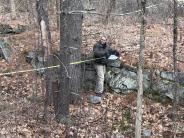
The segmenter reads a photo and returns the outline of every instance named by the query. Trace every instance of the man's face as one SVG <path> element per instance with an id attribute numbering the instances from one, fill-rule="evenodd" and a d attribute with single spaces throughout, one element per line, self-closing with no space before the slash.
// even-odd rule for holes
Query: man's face
<path id="1" fill-rule="evenodd" d="M 107 42 L 107 39 L 104 37 L 101 38 L 101 43 L 104 44 Z"/>

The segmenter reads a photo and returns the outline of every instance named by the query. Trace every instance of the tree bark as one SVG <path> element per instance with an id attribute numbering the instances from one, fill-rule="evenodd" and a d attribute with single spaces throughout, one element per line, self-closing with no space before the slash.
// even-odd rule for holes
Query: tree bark
<path id="1" fill-rule="evenodd" d="M 135 138 L 141 138 L 141 131 L 142 115 L 143 110 L 142 107 L 143 91 L 143 74 L 144 60 L 144 56 L 145 40 L 145 28 L 146 24 L 145 15 L 145 10 L 146 0 L 141 0 L 139 1 L 141 4 L 141 22 L 140 39 L 140 47 L 139 56 L 138 73 L 138 86 L 137 103 L 136 119 L 135 130 Z"/>
<path id="2" fill-rule="evenodd" d="M 14 19 L 16 16 L 16 11 L 15 0 L 10 0 L 11 11 L 12 15 L 12 19 Z"/>
<path id="3" fill-rule="evenodd" d="M 2 1 L 0 1 L 0 16 L 4 11 L 4 6 Z M 0 19 L 1 21 L 1 16 Z"/>
<path id="4" fill-rule="evenodd" d="M 82 42 L 82 21 L 83 17 L 82 14 L 70 14 L 69 11 L 76 10 L 83 10 L 82 4 L 80 0 L 61 0 L 61 5 L 60 26 L 60 55 L 62 63 L 61 62 L 60 85 L 59 97 L 58 106 L 58 110 L 56 116 L 56 117 L 59 122 L 68 121 L 65 119 L 69 117 L 69 109 L 70 95 L 73 93 L 77 93 L 80 91 L 80 87 L 81 85 L 79 79 L 80 81 L 81 73 L 81 69 L 80 65 L 70 65 L 69 63 L 74 62 L 72 61 L 77 61 L 81 60 L 81 49 L 80 49 Z"/>
<path id="5" fill-rule="evenodd" d="M 177 115 L 177 111 L 178 95 L 178 91 L 177 93 L 178 87 L 178 81 L 177 77 L 178 79 L 177 74 L 178 76 L 177 69 L 177 43 L 178 34 L 177 27 L 178 29 L 177 24 L 177 17 L 178 13 L 177 6 L 177 0 L 173 0 L 174 5 L 173 6 L 174 11 L 173 18 L 173 64 L 174 70 L 173 68 L 174 74 L 173 72 L 174 76 L 173 75 L 174 79 L 174 93 L 173 108 L 173 123 L 174 121 L 173 126 L 173 138 L 177 137 L 176 136 L 177 124 L 176 125 Z"/>
<path id="6" fill-rule="evenodd" d="M 116 0 L 110 0 L 109 4 L 108 5 L 106 14 L 105 18 L 105 22 L 103 23 L 108 24 L 109 22 L 111 12 L 115 9 L 116 4 Z"/>
<path id="7" fill-rule="evenodd" d="M 49 58 L 48 58 L 51 52 L 51 35 L 49 27 L 48 9 L 48 0 L 37 0 L 36 3 L 36 12 L 37 10 L 38 23 L 40 28 L 41 36 L 41 45 L 43 49 L 43 58 L 44 56 L 43 62 L 46 61 L 48 62 L 45 62 L 45 65 L 48 66 L 50 65 Z M 52 86 L 51 82 L 52 83 L 50 79 L 51 79 L 51 74 L 50 70 L 46 70 L 46 75 L 45 79 L 46 83 L 45 103 L 44 108 L 44 114 L 45 120 L 47 117 L 47 108 L 52 102 L 53 104 L 53 97 Z"/>
<path id="8" fill-rule="evenodd" d="M 60 23 L 60 18 L 58 13 L 60 9 L 60 0 L 56 0 L 56 17 L 57 25 L 57 29 L 59 29 Z"/>
<path id="9" fill-rule="evenodd" d="M 81 0 L 81 1 L 83 4 L 84 10 L 87 10 L 88 11 L 92 9 L 92 6 L 90 0 Z"/>
<path id="10" fill-rule="evenodd" d="M 37 0 L 36 3 L 36 7 L 38 19 L 38 23 L 40 27 L 41 35 L 41 40 L 44 53 L 44 60 L 47 60 L 48 55 L 50 55 L 51 51 L 51 35 L 49 25 L 48 10 L 48 0 Z"/>

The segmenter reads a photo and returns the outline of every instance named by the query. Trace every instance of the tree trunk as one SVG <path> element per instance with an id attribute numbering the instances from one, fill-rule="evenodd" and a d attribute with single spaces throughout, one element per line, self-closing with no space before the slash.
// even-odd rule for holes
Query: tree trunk
<path id="1" fill-rule="evenodd" d="M 145 10 L 146 0 L 140 0 L 141 6 L 141 22 L 140 39 L 140 46 L 139 57 L 138 74 L 138 86 L 137 103 L 136 119 L 135 130 L 135 138 L 141 138 L 141 131 L 142 115 L 143 110 L 142 107 L 143 91 L 143 75 L 142 71 L 143 73 L 144 61 L 144 56 L 145 40 L 145 27 L 146 23 L 145 18 Z"/>
<path id="2" fill-rule="evenodd" d="M 36 7 L 38 19 L 39 27 L 40 25 L 41 36 L 41 40 L 43 48 L 44 54 L 44 60 L 47 60 L 48 55 L 50 55 L 51 51 L 51 35 L 49 27 L 49 22 L 48 13 L 47 9 L 48 11 L 48 0 L 37 0 Z"/>
<path id="3" fill-rule="evenodd" d="M 50 65 L 50 62 L 48 60 L 48 56 L 50 55 L 51 51 L 51 35 L 49 27 L 48 9 L 48 0 L 37 0 L 36 3 L 36 8 L 38 19 L 38 23 L 40 28 L 41 36 L 41 43 L 43 50 L 43 58 L 44 56 L 43 62 L 46 61 L 47 61 L 45 65 L 48 66 Z M 46 79 L 45 77 L 46 83 L 46 92 L 45 99 L 44 114 L 45 120 L 47 116 L 47 108 L 52 102 L 53 104 L 53 98 L 52 85 L 50 79 L 51 79 L 50 70 L 46 70 Z"/>
<path id="4" fill-rule="evenodd" d="M 177 5 L 177 0 L 173 0 L 174 4 L 174 5 L 173 9 L 174 8 L 173 12 L 174 10 L 173 21 L 173 62 L 174 70 L 173 68 L 174 74 L 173 72 L 174 76 L 173 75 L 174 79 L 174 93 L 173 108 L 173 123 L 174 121 L 173 128 L 173 138 L 177 137 L 176 136 L 177 124 L 176 125 L 177 115 L 177 110 L 178 96 L 177 89 L 178 91 L 178 86 L 177 86 L 178 84 L 177 73 L 178 75 L 177 70 L 177 54 L 176 56 L 177 49 L 177 39 L 178 35 L 177 26 L 177 12 L 178 14 Z"/>
<path id="5" fill-rule="evenodd" d="M 26 6 L 28 14 L 27 20 L 29 21 L 27 21 L 28 25 L 28 30 L 35 30 L 36 29 L 35 26 L 36 26 L 40 23 L 37 24 L 38 20 L 37 22 L 37 18 L 38 12 L 36 10 L 36 6 L 35 2 L 36 4 L 35 0 L 27 0 L 26 3 L 27 1 L 27 6 Z"/>
<path id="6" fill-rule="evenodd" d="M 90 1 L 91 0 L 81 0 L 81 1 L 83 4 L 84 10 L 87 10 L 88 11 L 93 9 L 91 4 Z"/>
<path id="7" fill-rule="evenodd" d="M 105 18 L 105 22 L 103 22 L 107 25 L 109 22 L 111 12 L 115 9 L 116 4 L 116 0 L 110 0 L 109 5 L 108 3 L 107 7 L 108 5 L 106 14 Z"/>
<path id="8" fill-rule="evenodd" d="M 74 61 L 78 61 L 81 60 L 81 49 L 80 49 L 82 42 L 82 14 L 69 14 L 69 11 L 76 10 L 83 10 L 82 4 L 80 0 L 61 0 L 61 12 L 62 10 L 60 17 L 60 55 L 62 63 L 61 65 L 60 82 L 59 100 L 58 103 L 59 104 L 58 109 L 56 116 L 57 120 L 60 122 L 66 121 L 68 120 L 64 120 L 69 117 L 69 109 L 70 95 L 73 94 L 77 93 L 80 91 L 80 87 L 81 85 L 79 79 L 80 81 L 81 73 L 81 69 L 80 65 L 70 65 L 68 64 Z"/>
<path id="9" fill-rule="evenodd" d="M 4 8 L 5 10 L 4 6 L 3 1 L 0 1 L 0 17 L 3 12 L 4 14 Z M 1 21 L 1 16 L 0 19 Z"/>
<path id="10" fill-rule="evenodd" d="M 12 19 L 14 19 L 16 16 L 16 11 L 15 0 L 10 0 L 11 11 L 12 15 Z"/>
<path id="11" fill-rule="evenodd" d="M 57 25 L 57 29 L 59 29 L 60 23 L 60 18 L 58 13 L 60 9 L 60 0 L 56 0 L 56 15 Z"/>

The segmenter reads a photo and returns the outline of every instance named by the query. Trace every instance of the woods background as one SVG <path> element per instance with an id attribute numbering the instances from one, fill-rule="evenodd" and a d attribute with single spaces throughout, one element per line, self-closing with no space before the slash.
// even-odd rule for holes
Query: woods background
<path id="1" fill-rule="evenodd" d="M 81 82 L 83 91 L 79 96 L 82 100 L 77 104 L 70 104 L 69 112 L 72 119 L 67 125 L 57 123 L 55 119 L 55 112 L 53 104 L 49 105 L 46 92 L 46 88 L 47 84 L 44 77 L 39 75 L 34 72 L 0 76 L 0 137 L 94 137 L 135 137 L 136 99 L 137 93 L 133 92 L 126 95 L 119 94 L 108 91 L 107 96 L 101 105 L 94 105 L 90 103 L 88 98 L 92 91 L 85 91 L 85 82 Z M 82 0 L 83 8 L 80 15 L 83 17 L 81 43 L 81 53 L 85 55 L 85 58 L 92 57 L 92 48 L 95 43 L 100 37 L 104 33 L 109 35 L 111 45 L 121 53 L 122 63 L 132 66 L 137 67 L 138 64 L 140 43 L 140 30 L 141 24 L 140 3 L 136 0 Z M 18 33 L 1 34 L 1 39 L 10 44 L 13 51 L 11 57 L 11 61 L 8 62 L 2 58 L 0 61 L 0 69 L 1 73 L 29 69 L 33 68 L 32 65 L 27 63 L 25 58 L 27 53 L 31 51 L 43 51 L 43 35 L 42 30 L 38 21 L 39 16 L 35 0 L 0 0 L 0 28 L 2 24 L 10 25 L 13 30 L 20 29 L 20 25 L 25 27 L 25 31 Z M 146 16 L 145 51 L 144 58 L 145 56 L 144 68 L 168 71 L 173 71 L 173 20 L 174 14 L 173 1 L 169 0 L 149 0 L 146 4 Z M 176 120 L 173 119 L 172 101 L 169 99 L 160 99 L 156 92 L 153 94 L 145 94 L 143 101 L 143 111 L 142 136 L 155 137 L 163 137 L 167 138 L 173 136 L 182 138 L 184 135 L 184 122 L 183 117 L 184 113 L 184 109 L 182 105 L 177 105 Z M 62 21 L 60 18 L 61 13 L 59 0 L 45 0 L 49 3 L 46 7 L 48 14 L 50 36 L 46 33 L 46 38 L 51 47 L 51 53 L 57 53 L 60 49 L 60 30 Z M 177 63 L 177 69 L 182 73 L 184 69 L 183 61 L 184 27 L 183 29 L 184 19 L 184 1 L 178 0 L 178 12 L 177 25 L 178 29 L 177 48 L 177 59 L 181 61 Z M 71 34 L 71 32 L 63 32 L 63 34 Z M 78 35 L 74 30 L 73 34 Z M 174 124 L 177 128 L 173 129 Z M 84 78 L 84 74 L 80 75 Z"/>

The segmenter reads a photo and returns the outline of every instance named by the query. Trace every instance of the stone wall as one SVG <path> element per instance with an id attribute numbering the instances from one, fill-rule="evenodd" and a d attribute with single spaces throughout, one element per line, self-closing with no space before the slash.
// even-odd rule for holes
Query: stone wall
<path id="1" fill-rule="evenodd" d="M 108 64 L 106 75 L 105 80 L 106 78 L 106 82 L 111 90 L 117 93 L 127 94 L 134 91 L 137 91 L 138 87 L 137 78 L 137 69 L 128 65 L 121 64 L 121 61 L 117 60 L 116 62 L 112 62 L 112 64 Z M 160 94 L 160 96 L 165 96 L 171 99 L 175 98 L 174 97 L 174 81 L 173 72 L 162 71 L 158 70 L 145 69 L 143 72 L 143 81 L 144 91 L 147 92 L 145 91 L 155 92 Z M 86 87 L 87 89 L 91 88 L 91 90 L 94 90 L 95 82 L 96 79 L 94 70 L 86 68 L 85 73 L 86 71 L 85 82 L 86 86 L 88 84 L 92 85 L 93 83 L 93 87 Z M 179 85 L 178 86 L 178 97 L 181 102 L 183 102 L 184 100 L 184 73 L 180 72 L 177 77 Z"/>
<path id="2" fill-rule="evenodd" d="M 127 94 L 130 92 L 137 91 L 138 87 L 137 78 L 137 69 L 134 67 L 127 65 L 122 64 L 120 60 L 115 60 L 117 61 L 110 61 L 107 65 L 107 70 L 105 79 L 106 83 L 112 91 L 116 92 L 117 93 Z M 174 81 L 173 72 L 162 71 L 158 70 L 145 69 L 143 72 L 143 81 L 144 91 L 154 91 L 170 98 L 171 99 L 173 99 L 174 91 Z M 82 85 L 83 91 L 94 91 L 95 84 L 96 80 L 96 74 L 93 65 L 95 64 L 92 62 L 88 62 L 84 64 L 81 64 L 82 70 Z M 180 72 L 177 77 L 178 81 L 178 93 L 179 97 L 178 97 L 183 103 L 184 97 L 184 73 Z M 60 69 L 56 68 L 55 69 L 49 70 L 51 75 L 50 78 L 50 83 L 53 83 L 58 82 L 59 84 L 58 76 L 59 70 Z M 42 62 L 38 60 L 35 62 L 31 61 L 30 63 L 34 66 L 32 67 L 38 68 L 44 66 Z M 52 66 L 54 65 L 58 65 L 59 63 L 56 57 L 55 56 L 51 56 L 51 61 L 48 65 Z M 30 60 L 33 60 L 38 59 L 34 56 L 31 57 L 35 57 Z M 34 55 L 38 56 L 38 53 Z M 31 56 L 27 56 L 27 58 L 30 57 Z M 39 62 L 41 63 L 36 63 Z"/>

